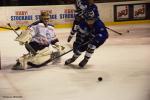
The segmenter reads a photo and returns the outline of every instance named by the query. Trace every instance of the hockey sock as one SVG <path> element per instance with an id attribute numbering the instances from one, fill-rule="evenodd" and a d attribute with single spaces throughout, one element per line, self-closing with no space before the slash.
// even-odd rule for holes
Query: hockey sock
<path id="1" fill-rule="evenodd" d="M 93 55 L 95 48 L 96 50 L 96 46 L 91 44 L 89 44 L 85 54 L 85 57 L 89 59 L 90 57 L 91 59 L 92 53 Z"/>

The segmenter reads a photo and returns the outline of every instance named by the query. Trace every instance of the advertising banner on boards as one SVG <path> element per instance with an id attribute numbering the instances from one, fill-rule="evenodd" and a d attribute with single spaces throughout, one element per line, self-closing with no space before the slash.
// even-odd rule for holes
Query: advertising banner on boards
<path id="1" fill-rule="evenodd" d="M 149 5 L 150 5 L 149 3 L 141 3 L 137 4 L 128 4 L 114 5 L 114 21 L 124 21 L 139 20 L 148 20 L 150 19 L 149 12 L 150 14 L 150 9 Z"/>

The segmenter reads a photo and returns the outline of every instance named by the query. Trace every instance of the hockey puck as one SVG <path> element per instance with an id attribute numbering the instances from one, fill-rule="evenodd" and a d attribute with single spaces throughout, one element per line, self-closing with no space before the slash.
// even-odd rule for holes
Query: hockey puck
<path id="1" fill-rule="evenodd" d="M 98 77 L 98 81 L 102 81 L 103 80 L 102 77 Z"/>
<path id="2" fill-rule="evenodd" d="M 128 31 L 127 29 L 127 33 L 130 33 L 129 29 Z"/>

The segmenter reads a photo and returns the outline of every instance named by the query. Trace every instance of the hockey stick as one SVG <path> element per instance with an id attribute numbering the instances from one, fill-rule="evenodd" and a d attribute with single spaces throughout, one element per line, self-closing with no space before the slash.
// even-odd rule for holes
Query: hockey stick
<path id="1" fill-rule="evenodd" d="M 36 55 L 36 52 L 26 41 L 25 45 L 30 51 L 33 55 Z M 19 35 L 15 29 L 13 29 L 11 25 L 9 24 L 11 23 L 6 24 L 10 27 L 10 29 L 14 31 L 14 34 L 15 32 L 18 37 Z"/>
<path id="2" fill-rule="evenodd" d="M 3 27 L 0 26 L 0 28 L 5 29 L 12 30 L 11 28 Z M 21 28 L 19 27 L 18 27 L 13 30 L 18 30 Z"/>
<path id="3" fill-rule="evenodd" d="M 14 31 L 14 34 L 15 32 L 18 37 L 20 35 L 15 31 L 17 30 L 13 29 L 11 25 L 9 24 L 11 23 L 6 24 L 11 28 L 9 29 Z"/>
<path id="4" fill-rule="evenodd" d="M 39 68 L 46 65 L 47 64 L 58 58 L 59 58 L 71 52 L 72 51 L 74 50 L 72 49 L 70 49 L 70 50 L 60 55 L 55 57 L 56 58 L 51 59 L 51 58 L 45 62 L 41 64 L 37 65 L 34 64 L 30 62 L 26 63 L 31 66 L 33 66 L 30 68 Z M 79 48 L 89 43 L 91 40 L 88 41 L 77 47 Z"/>
<path id="5" fill-rule="evenodd" d="M 119 34 L 117 35 L 121 35 L 123 34 L 119 32 L 112 29 L 108 27 L 105 28 L 112 31 L 114 31 L 112 32 Z"/>

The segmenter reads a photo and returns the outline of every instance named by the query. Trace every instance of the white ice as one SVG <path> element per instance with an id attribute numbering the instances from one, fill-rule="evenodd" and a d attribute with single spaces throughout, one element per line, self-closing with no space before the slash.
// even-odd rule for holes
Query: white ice
<path id="1" fill-rule="evenodd" d="M 150 100 L 150 24 L 141 24 L 135 25 L 123 25 L 107 26 L 115 30 L 123 33 L 123 35 L 121 36 L 109 31 L 110 37 L 101 47 L 97 49 L 85 68 L 86 69 L 77 69 L 79 62 L 83 59 L 83 55 L 76 61 L 70 66 L 64 66 L 64 61 L 72 56 L 72 52 L 62 57 L 62 61 L 60 64 L 54 65 L 49 64 L 43 68 L 35 69 L 24 71 L 13 71 L 9 68 L 15 64 L 15 60 L 23 54 L 28 52 L 24 48 L 24 47 L 19 45 L 17 41 L 14 41 L 16 35 L 11 31 L 0 31 L 0 40 L 1 60 L 2 70 L 0 70 L 0 100 Z M 63 45 L 67 46 L 66 38 L 69 35 L 70 29 L 56 29 L 57 35 Z M 100 83 L 97 79 L 98 77 L 102 77 L 103 79 Z M 69 46 L 67 49 L 69 50 Z"/>

